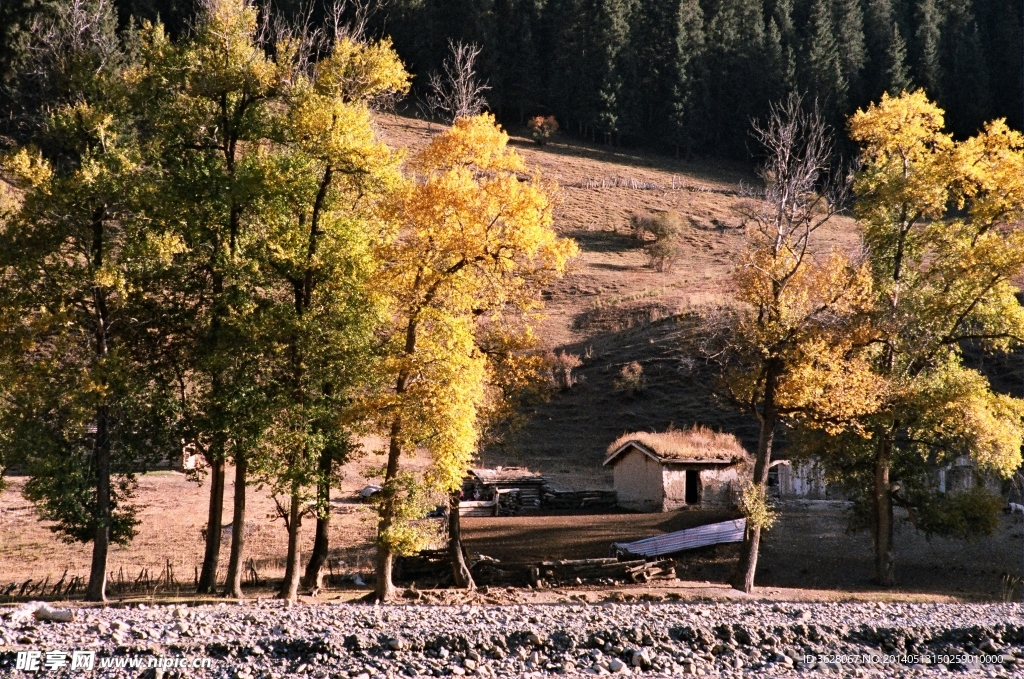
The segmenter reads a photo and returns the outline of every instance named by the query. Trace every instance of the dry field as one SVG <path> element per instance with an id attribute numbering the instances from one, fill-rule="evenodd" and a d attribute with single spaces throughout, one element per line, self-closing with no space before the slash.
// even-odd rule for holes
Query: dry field
<path id="1" fill-rule="evenodd" d="M 897 532 L 897 589 L 883 592 L 871 585 L 871 541 L 866 533 L 846 534 L 846 515 L 837 503 L 795 503 L 784 506 L 778 523 L 765 538 L 759 568 L 757 597 L 792 600 L 836 600 L 876 598 L 918 601 L 964 600 L 997 602 L 1003 598 L 1003 573 L 1019 573 L 1024 529 L 1021 517 L 1004 517 L 997 534 L 970 542 L 940 539 L 926 540 L 903 522 Z M 725 512 L 684 511 L 668 514 L 617 514 L 463 519 L 466 549 L 510 562 L 528 562 L 559 558 L 594 558 L 608 556 L 612 541 L 629 541 L 733 517 Z M 178 473 L 162 472 L 141 476 L 138 499 L 143 509 L 139 535 L 129 548 L 114 548 L 110 558 L 111 581 L 136 578 L 145 567 L 156 577 L 170 561 L 181 590 L 160 587 L 157 596 L 188 595 L 204 551 L 200 533 L 205 520 L 205 486 L 200 487 Z M 21 479 L 15 478 L 0 498 L 0 534 L 3 540 L 0 561 L 0 588 L 28 579 L 58 581 L 65 568 L 84 577 L 88 572 L 89 546 L 60 544 L 36 519 L 31 506 L 20 498 Z M 736 555 L 736 545 L 725 545 L 693 551 L 677 559 L 679 581 L 613 589 L 638 595 L 655 593 L 685 597 L 736 597 L 724 584 Z M 369 573 L 371 566 L 372 514 L 352 499 L 363 479 L 352 477 L 339 489 L 331 536 L 334 573 Z M 250 594 L 268 596 L 271 592 L 267 578 L 281 578 L 286 535 L 280 520 L 271 520 L 273 502 L 264 490 L 251 493 L 252 524 L 248 549 L 261 579 L 260 587 L 247 586 Z M 517 593 L 513 601 L 559 601 L 566 591 Z M 365 592 L 348 584 L 325 595 L 349 600 Z M 608 589 L 594 586 L 573 588 L 579 595 L 610 596 Z M 312 544 L 312 522 L 306 522 L 303 539 L 306 550 Z M 144 597 L 146 593 L 135 591 L 130 598 Z"/>
<path id="2" fill-rule="evenodd" d="M 564 488 L 611 487 L 611 474 L 601 466 L 606 446 L 624 431 L 701 423 L 735 433 L 749 444 L 756 433 L 752 419 L 716 401 L 688 339 L 730 299 L 730 274 L 744 246 L 740 185 L 756 181 L 746 166 L 680 161 L 557 139 L 541 149 L 519 133 L 512 137 L 529 164 L 560 185 L 555 228 L 578 241 L 582 253 L 568 276 L 545 293 L 548 309 L 540 334 L 549 348 L 571 351 L 583 360 L 577 385 L 535 408 L 527 424 L 513 438 L 481 453 L 481 465 L 528 464 Z M 814 587 L 823 591 L 782 589 L 779 596 L 836 598 L 858 592 L 870 594 L 870 545 L 865 534 L 846 535 L 844 516 L 832 505 L 787 510 L 764 546 L 759 582 L 770 588 Z M 113 549 L 109 563 L 115 579 L 137 577 L 144 567 L 155 578 L 171 563 L 176 581 L 188 590 L 201 563 L 208 488 L 169 471 L 140 477 L 140 532 L 130 547 Z M 675 529 L 702 517 L 691 515 L 619 515 L 466 520 L 467 547 L 499 558 L 605 556 L 612 540 L 634 539 Z M 1021 526 L 1007 518 L 999 535 L 969 544 L 939 540 L 928 542 L 906 527 L 898 535 L 901 596 L 928 594 L 970 598 L 999 598 L 1003 572 L 1019 572 Z M 87 574 L 89 546 L 62 544 L 37 520 L 32 506 L 20 495 L 21 480 L 15 477 L 0 497 L 0 590 L 5 583 Z M 370 512 L 350 499 L 367 481 L 360 471 L 377 460 L 371 454 L 349 465 L 336 508 L 331 537 L 336 569 L 368 571 L 372 528 Z M 677 209 L 687 225 L 687 255 L 668 273 L 648 267 L 642 245 L 629 235 L 628 220 L 633 211 Z M 267 489 L 251 489 L 248 553 L 260 578 L 280 577 L 286 534 Z M 439 129 L 409 118 L 387 115 L 379 119 L 380 132 L 390 143 L 416 151 Z M 680 577 L 721 583 L 732 560 L 733 547 L 720 547 L 687 557 Z M 815 250 L 850 249 L 858 244 L 853 221 L 840 217 L 820 235 Z M 642 363 L 648 387 L 632 397 L 614 388 L 619 369 L 634 360 Z M 303 548 L 311 548 L 313 521 L 303 525 Z M 701 585 L 690 592 L 704 596 L 722 585 Z M 231 475 L 229 470 L 224 516 L 230 517 Z M 224 542 L 222 568 L 228 555 Z"/>

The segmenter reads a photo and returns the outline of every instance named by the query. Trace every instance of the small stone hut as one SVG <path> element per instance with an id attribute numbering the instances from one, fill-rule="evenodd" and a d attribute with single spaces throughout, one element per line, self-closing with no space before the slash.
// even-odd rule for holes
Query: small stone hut
<path id="1" fill-rule="evenodd" d="M 664 512 L 684 508 L 726 508 L 735 506 L 744 480 L 751 477 L 752 459 L 733 434 L 715 432 L 704 426 L 696 426 L 688 430 L 671 430 L 660 433 L 638 432 L 625 434 L 610 445 L 604 465 L 613 467 L 614 484 L 620 507 L 645 512 Z"/>

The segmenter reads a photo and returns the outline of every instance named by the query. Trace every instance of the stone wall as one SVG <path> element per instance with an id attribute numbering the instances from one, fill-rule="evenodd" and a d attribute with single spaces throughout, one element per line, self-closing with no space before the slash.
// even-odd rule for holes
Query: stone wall
<path id="1" fill-rule="evenodd" d="M 623 454 L 613 467 L 614 487 L 618 494 L 618 505 L 622 508 L 646 512 L 662 511 L 662 503 L 663 497 L 661 464 L 639 450 L 634 448 Z"/>

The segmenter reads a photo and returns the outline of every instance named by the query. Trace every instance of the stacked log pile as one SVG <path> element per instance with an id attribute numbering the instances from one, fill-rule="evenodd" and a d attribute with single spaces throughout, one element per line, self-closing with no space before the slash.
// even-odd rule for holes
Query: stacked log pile
<path id="1" fill-rule="evenodd" d="M 548 483 L 545 477 L 524 467 L 498 467 L 494 469 L 471 469 L 463 483 L 464 500 L 493 500 L 497 498 L 499 502 L 499 515 L 510 515 L 538 510 L 541 505 L 541 496 Z M 467 516 L 466 512 L 460 511 L 460 515 Z"/>
<path id="2" fill-rule="evenodd" d="M 670 559 L 621 561 L 615 558 L 545 561 L 537 563 L 506 563 L 485 555 L 475 555 L 470 561 L 470 568 L 477 585 L 505 585 L 542 587 L 590 584 L 611 584 L 634 583 L 675 578 L 675 562 Z M 447 550 L 424 550 L 416 555 L 397 559 L 394 576 L 397 581 L 444 584 L 451 578 L 450 558 Z"/>
<path id="3" fill-rule="evenodd" d="M 506 585 L 542 587 L 594 584 L 613 584 L 646 582 L 654 580 L 675 578 L 675 563 L 671 560 L 646 561 L 642 560 L 619 561 L 615 558 L 547 561 L 536 563 L 506 563 L 487 557 L 481 557 L 471 563 L 470 568 L 476 583 L 480 585 Z M 437 559 L 424 559 L 418 562 L 414 570 L 402 565 L 402 579 L 413 579 L 413 573 L 417 574 L 419 580 L 441 577 L 450 570 L 447 558 Z"/>
<path id="4" fill-rule="evenodd" d="M 577 491 L 561 490 L 545 487 L 541 500 L 542 509 L 561 510 L 602 509 L 612 509 L 616 507 L 617 499 L 616 490 L 587 490 Z"/>
<path id="5" fill-rule="evenodd" d="M 499 508 L 494 500 L 461 500 L 459 508 L 459 514 L 463 517 L 488 517 L 497 515 Z"/>
<path id="6" fill-rule="evenodd" d="M 567 560 L 547 561 L 531 568 L 530 573 L 534 586 L 546 584 L 551 584 L 556 586 L 592 583 L 609 584 L 625 582 L 646 582 L 651 580 L 675 578 L 675 565 L 673 560 L 646 561 L 642 560 L 620 561 L 614 558 Z"/>
<path id="7" fill-rule="evenodd" d="M 448 551 L 443 549 L 423 550 L 414 555 L 396 558 L 393 576 L 396 581 L 421 583 L 428 581 L 440 584 L 452 577 L 451 558 Z"/>

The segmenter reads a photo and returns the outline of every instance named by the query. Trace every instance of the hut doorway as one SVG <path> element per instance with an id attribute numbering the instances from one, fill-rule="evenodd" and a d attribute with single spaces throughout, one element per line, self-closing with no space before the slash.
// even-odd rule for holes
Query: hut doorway
<path id="1" fill-rule="evenodd" d="M 685 487 L 685 503 L 688 505 L 695 504 L 699 504 L 700 500 L 700 479 L 698 470 L 686 470 Z"/>

